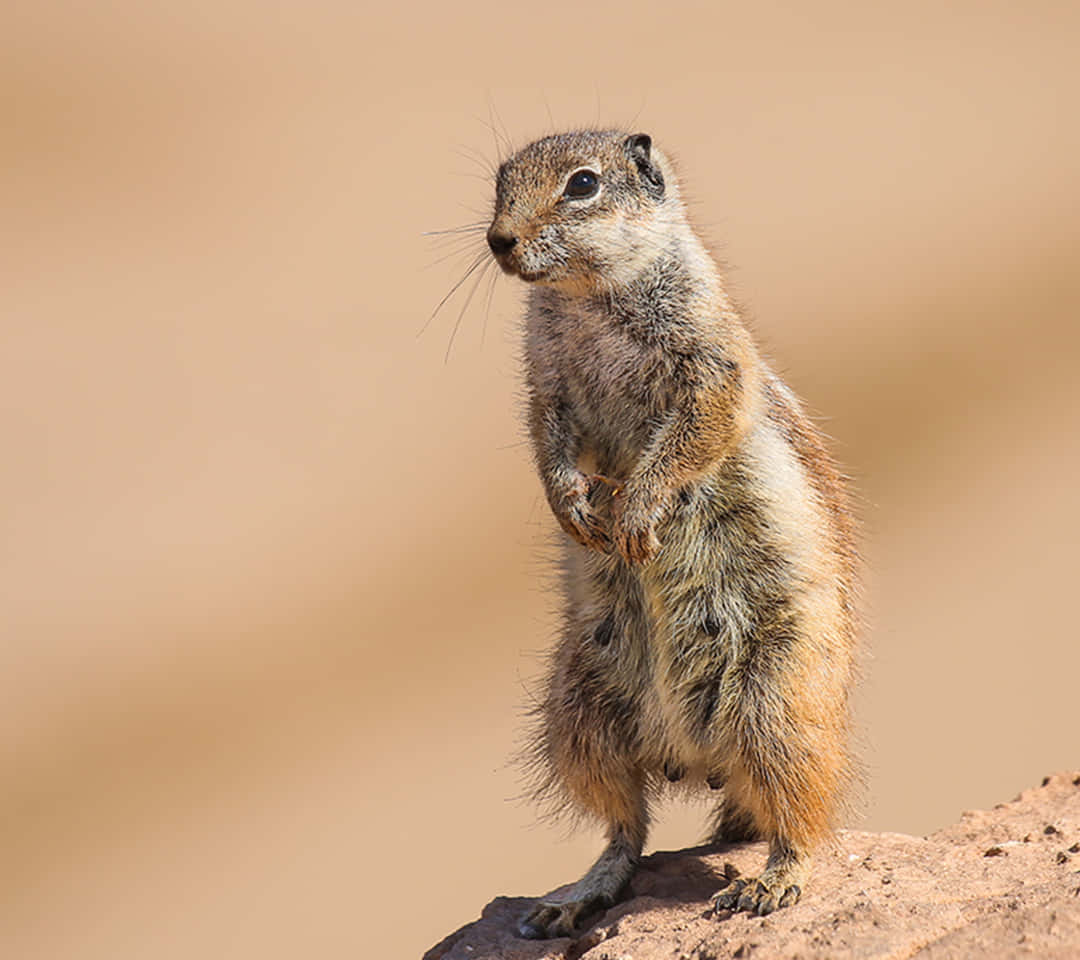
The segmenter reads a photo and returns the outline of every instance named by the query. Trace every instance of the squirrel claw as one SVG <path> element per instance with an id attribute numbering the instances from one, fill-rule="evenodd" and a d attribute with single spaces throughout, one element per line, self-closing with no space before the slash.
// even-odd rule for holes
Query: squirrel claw
<path id="1" fill-rule="evenodd" d="M 745 912 L 759 916 L 765 916 L 778 909 L 792 905 L 801 898 L 801 889 L 797 884 L 787 885 L 768 884 L 758 879 L 743 879 L 739 878 L 713 897 L 714 912 L 718 913 L 722 911 Z"/>

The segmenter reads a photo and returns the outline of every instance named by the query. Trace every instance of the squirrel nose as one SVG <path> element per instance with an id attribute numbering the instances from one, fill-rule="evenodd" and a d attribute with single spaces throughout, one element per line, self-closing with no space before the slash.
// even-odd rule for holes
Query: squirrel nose
<path id="1" fill-rule="evenodd" d="M 487 241 L 489 246 L 493 253 L 497 256 L 503 255 L 509 252 L 518 242 L 517 237 L 510 234 L 497 231 L 493 228 L 487 232 Z"/>

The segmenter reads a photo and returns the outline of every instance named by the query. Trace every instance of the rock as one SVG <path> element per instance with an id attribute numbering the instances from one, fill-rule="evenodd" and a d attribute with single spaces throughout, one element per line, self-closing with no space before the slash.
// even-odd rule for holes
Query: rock
<path id="1" fill-rule="evenodd" d="M 708 903 L 732 865 L 745 875 L 758 872 L 766 859 L 764 843 L 703 847 L 645 857 L 633 880 L 627 900 L 594 917 L 575 939 L 528 941 L 516 936 L 516 922 L 532 901 L 528 898 L 498 897 L 485 908 L 479 920 L 456 931 L 426 953 L 424 960 L 714 960 L 721 958 L 925 958 L 1011 957 L 1074 958 L 1080 954 L 1080 771 L 1050 776 L 1041 785 L 992 810 L 965 812 L 958 822 L 924 839 L 901 834 L 841 831 L 833 848 L 820 852 L 801 902 L 764 918 L 710 913 Z"/>

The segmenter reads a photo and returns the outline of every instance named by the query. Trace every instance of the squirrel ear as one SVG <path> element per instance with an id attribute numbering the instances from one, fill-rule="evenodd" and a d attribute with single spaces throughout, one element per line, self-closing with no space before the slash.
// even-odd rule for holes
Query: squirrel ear
<path id="1" fill-rule="evenodd" d="M 640 159 L 647 163 L 650 162 L 650 154 L 652 141 L 650 135 L 643 133 L 638 133 L 628 137 L 625 142 L 628 150 L 633 158 L 636 160 Z"/>
<path id="2" fill-rule="evenodd" d="M 636 166 L 645 183 L 646 189 L 654 196 L 658 198 L 664 194 L 664 178 L 659 166 L 654 163 L 651 157 L 651 151 L 652 141 L 650 135 L 643 133 L 638 133 L 630 136 L 624 141 L 625 147 L 630 158 Z"/>

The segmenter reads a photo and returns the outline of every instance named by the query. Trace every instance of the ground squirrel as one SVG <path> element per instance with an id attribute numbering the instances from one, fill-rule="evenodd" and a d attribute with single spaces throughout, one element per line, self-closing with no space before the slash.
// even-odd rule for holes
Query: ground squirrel
<path id="1" fill-rule="evenodd" d="M 646 837 L 649 803 L 668 780 L 722 790 L 712 836 L 721 841 L 768 839 L 769 858 L 760 878 L 736 881 L 715 896 L 716 908 L 766 913 L 798 901 L 812 850 L 832 831 L 851 770 L 847 741 L 857 622 L 855 529 L 843 481 L 796 397 L 761 358 L 710 256 L 689 224 L 670 160 L 642 133 L 587 131 L 545 137 L 514 154 L 497 171 L 495 211 L 486 239 L 501 269 L 530 283 L 524 350 L 529 425 L 536 463 L 551 509 L 565 533 L 565 619 L 540 702 L 534 752 L 544 795 L 605 823 L 610 843 L 563 901 L 540 901 L 520 922 L 522 935 L 539 938 L 569 935 L 584 914 L 615 901 L 632 876 Z"/>

